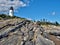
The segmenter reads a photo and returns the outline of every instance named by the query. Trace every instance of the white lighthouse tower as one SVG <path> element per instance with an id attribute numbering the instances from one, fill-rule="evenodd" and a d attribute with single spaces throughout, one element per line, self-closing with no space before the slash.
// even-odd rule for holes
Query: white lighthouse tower
<path id="1" fill-rule="evenodd" d="M 12 16 L 14 15 L 14 11 L 13 7 L 10 7 L 9 14 L 9 16 L 13 17 Z"/>

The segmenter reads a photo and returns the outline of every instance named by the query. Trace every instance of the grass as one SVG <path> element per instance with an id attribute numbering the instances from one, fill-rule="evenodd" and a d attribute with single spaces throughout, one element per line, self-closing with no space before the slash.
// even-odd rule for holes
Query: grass
<path id="1" fill-rule="evenodd" d="M 0 14 L 0 20 L 5 19 L 11 19 L 18 18 L 22 20 L 26 20 L 27 19 L 23 18 L 16 16 L 12 16 L 12 17 L 8 15 L 2 14 Z"/>
<path id="2" fill-rule="evenodd" d="M 51 22 L 45 22 L 37 21 L 37 24 L 40 25 L 51 25 L 60 26 L 60 25 L 57 21 L 53 23 Z"/>

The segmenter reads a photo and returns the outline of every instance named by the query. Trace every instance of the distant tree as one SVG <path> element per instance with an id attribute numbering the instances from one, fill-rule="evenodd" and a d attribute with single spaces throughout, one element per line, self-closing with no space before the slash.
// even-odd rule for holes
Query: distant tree
<path id="1" fill-rule="evenodd" d="M 45 19 L 43 19 L 43 22 L 45 22 Z"/>
<path id="2" fill-rule="evenodd" d="M 57 26 L 60 24 L 56 21 L 55 24 Z"/>

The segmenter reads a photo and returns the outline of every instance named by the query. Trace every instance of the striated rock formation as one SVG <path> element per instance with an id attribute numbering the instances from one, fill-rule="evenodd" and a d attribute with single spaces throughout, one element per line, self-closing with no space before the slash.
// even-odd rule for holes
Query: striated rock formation
<path id="1" fill-rule="evenodd" d="M 14 25 L 7 28 L 3 30 L 0 30 L 0 45 L 55 45 L 55 43 L 49 39 L 49 37 L 48 33 L 46 33 L 44 29 L 40 26 L 34 22 L 29 21 L 27 20 L 23 20 L 25 21 L 15 22 Z"/>

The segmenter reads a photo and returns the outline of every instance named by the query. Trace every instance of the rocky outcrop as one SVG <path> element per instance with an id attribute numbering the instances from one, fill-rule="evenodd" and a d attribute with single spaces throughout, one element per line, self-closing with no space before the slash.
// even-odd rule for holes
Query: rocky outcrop
<path id="1" fill-rule="evenodd" d="M 0 33 L 0 37 L 1 37 L 0 39 L 0 45 L 55 45 L 55 43 L 49 39 L 48 35 L 49 36 L 48 33 L 45 32 L 43 28 L 34 22 L 30 22 L 31 21 L 26 20 L 19 23 L 12 27 L 9 27 L 10 29 L 8 29 L 8 31 L 7 30 L 5 30 L 2 33 Z M 8 36 L 5 36 L 7 34 Z M 7 33 L 5 34 L 5 33 Z M 1 36 L 2 36 L 2 37 Z"/>

